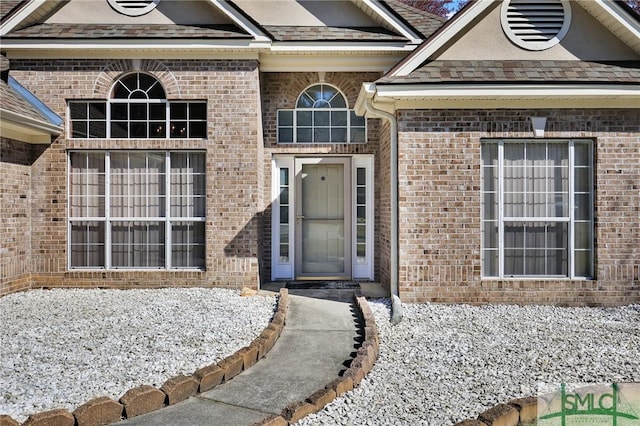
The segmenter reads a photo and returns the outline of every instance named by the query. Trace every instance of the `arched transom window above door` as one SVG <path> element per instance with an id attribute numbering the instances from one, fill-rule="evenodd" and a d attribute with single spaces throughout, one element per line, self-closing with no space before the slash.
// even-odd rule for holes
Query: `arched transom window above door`
<path id="1" fill-rule="evenodd" d="M 366 142 L 366 119 L 355 114 L 353 110 L 348 108 L 348 104 L 344 95 L 336 87 L 323 83 L 309 86 L 299 95 L 294 109 L 284 109 L 278 110 L 278 126 L 277 141 L 281 144 L 350 144 Z"/>

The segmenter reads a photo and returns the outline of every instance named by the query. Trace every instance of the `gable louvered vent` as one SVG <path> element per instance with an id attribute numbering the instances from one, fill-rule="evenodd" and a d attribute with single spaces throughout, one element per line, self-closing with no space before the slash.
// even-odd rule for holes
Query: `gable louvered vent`
<path id="1" fill-rule="evenodd" d="M 160 0 L 108 0 L 108 2 L 112 8 L 121 13 L 130 16 L 140 16 L 145 14 L 151 11 L 156 7 Z"/>
<path id="2" fill-rule="evenodd" d="M 527 50 L 542 50 L 547 49 L 560 42 L 569 29 L 571 14 L 571 9 L 568 1 L 564 0 L 512 0 L 503 2 L 501 14 L 502 27 L 508 38 L 517 45 Z"/>

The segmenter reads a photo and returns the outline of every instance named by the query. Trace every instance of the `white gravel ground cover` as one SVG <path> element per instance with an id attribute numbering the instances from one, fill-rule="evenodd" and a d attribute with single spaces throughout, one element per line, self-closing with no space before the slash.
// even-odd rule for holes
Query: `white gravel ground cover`
<path id="1" fill-rule="evenodd" d="M 321 411 L 300 421 L 298 425 L 450 425 L 466 418 L 476 418 L 482 411 L 515 398 L 536 395 L 538 384 L 548 383 L 640 382 L 640 305 L 615 308 L 567 308 L 543 306 L 491 306 L 474 307 L 462 305 L 403 304 L 404 320 L 393 327 L 389 322 L 390 308 L 387 300 L 370 301 L 381 337 L 380 355 L 372 371 L 355 390 L 336 399 Z"/>
<path id="2" fill-rule="evenodd" d="M 219 289 L 173 289 L 145 290 L 37 290 L 0 297 L 0 414 L 8 414 L 21 423 L 30 414 L 56 408 L 65 408 L 71 411 L 94 397 L 107 396 L 118 400 L 128 389 L 144 384 L 160 387 L 168 378 L 181 374 L 191 374 L 197 369 L 218 361 L 247 345 L 267 326 L 275 307 L 275 296 L 240 297 L 237 291 Z"/>

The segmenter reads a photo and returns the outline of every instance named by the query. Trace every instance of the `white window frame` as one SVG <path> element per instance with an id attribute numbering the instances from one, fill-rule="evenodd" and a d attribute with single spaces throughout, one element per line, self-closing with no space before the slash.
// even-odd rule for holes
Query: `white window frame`
<path id="1" fill-rule="evenodd" d="M 481 267 L 483 279 L 593 279 L 595 274 L 595 241 L 594 226 L 595 222 L 594 209 L 595 192 L 594 177 L 593 141 L 585 139 L 503 139 L 499 140 L 491 139 L 483 139 L 482 145 L 493 143 L 497 145 L 498 150 L 497 167 L 498 240 L 498 272 L 497 276 L 486 274 L 484 257 L 487 250 L 485 249 L 484 232 L 481 232 Z M 505 215 L 504 202 L 504 143 L 526 143 L 557 143 L 566 142 L 568 146 L 568 216 L 558 217 L 509 217 Z M 505 275 L 505 245 L 504 230 L 506 222 L 527 223 L 535 222 L 568 223 L 567 260 L 567 275 Z M 575 225 L 578 221 L 575 216 L 575 194 L 582 194 L 575 189 L 575 143 L 587 144 L 589 151 L 589 179 L 590 195 L 589 219 L 580 222 L 589 222 L 590 226 L 590 264 L 591 276 L 576 275 L 575 270 L 575 254 L 577 250 L 575 244 Z M 486 220 L 484 210 L 484 187 L 481 185 L 481 228 L 483 229 Z M 481 169 L 482 180 L 485 172 Z"/>
<path id="2" fill-rule="evenodd" d="M 354 110 L 349 108 L 347 98 L 340 89 L 332 85 L 325 83 L 315 83 L 305 88 L 298 97 L 296 101 L 296 107 L 292 109 L 278 109 L 276 115 L 276 135 L 277 143 L 281 145 L 291 145 L 295 144 L 300 145 L 334 144 L 367 144 L 367 138 L 368 124 L 366 118 L 363 118 L 364 126 L 352 127 L 352 114 L 354 114 Z M 346 140 L 338 142 L 326 141 L 315 141 L 314 132 L 316 128 L 314 116 L 314 112 L 320 112 L 329 113 L 330 117 L 332 112 L 344 112 L 346 117 L 346 127 L 338 127 L 346 130 Z M 340 96 L 344 103 L 345 107 L 331 107 L 327 108 L 309 107 L 298 107 L 299 100 L 306 94 L 308 90 L 319 85 L 328 86 L 337 92 L 336 96 Z M 298 141 L 298 112 L 309 112 L 311 115 L 311 126 L 303 126 L 310 129 L 312 134 L 312 141 Z M 288 142 L 280 142 L 280 128 L 281 130 L 280 116 L 280 112 L 290 112 L 292 116 L 292 122 L 291 126 L 286 126 L 282 125 L 282 128 L 290 128 L 292 132 L 292 141 Z M 364 133 L 364 141 L 351 141 L 351 129 L 362 129 Z M 331 139 L 331 129 L 334 127 L 330 126 L 318 126 L 318 128 L 328 128 L 330 133 L 329 139 Z"/>
<path id="3" fill-rule="evenodd" d="M 68 269 L 73 271 L 92 270 L 115 270 L 120 271 L 137 270 L 204 270 L 206 266 L 198 267 L 173 267 L 172 262 L 172 224 L 181 222 L 206 223 L 206 211 L 204 216 L 191 217 L 183 216 L 171 216 L 171 154 L 177 153 L 182 154 L 189 153 L 205 155 L 204 151 L 159 151 L 147 150 L 143 151 L 125 150 L 121 151 L 115 150 L 70 150 L 66 159 L 68 163 L 67 170 L 71 170 L 71 153 L 99 153 L 104 154 L 105 181 L 104 195 L 105 209 L 104 216 L 86 217 L 72 215 L 71 173 L 67 173 L 67 195 L 69 216 L 67 222 L 67 242 L 68 254 L 67 259 Z M 111 167 L 110 160 L 113 152 L 118 153 L 164 153 L 165 157 L 164 172 L 164 181 L 165 192 L 161 197 L 165 199 L 164 212 L 164 217 L 151 217 L 147 216 L 133 217 L 112 216 L 111 211 Z M 165 265 L 157 267 L 112 267 L 112 227 L 115 223 L 144 222 L 164 224 L 164 237 Z M 86 266 L 72 266 L 72 224 L 77 222 L 97 222 L 104 223 L 104 267 Z M 206 228 L 204 228 L 204 252 L 206 258 Z M 206 180 L 206 168 L 203 172 Z M 206 201 L 206 193 L 202 196 Z"/>

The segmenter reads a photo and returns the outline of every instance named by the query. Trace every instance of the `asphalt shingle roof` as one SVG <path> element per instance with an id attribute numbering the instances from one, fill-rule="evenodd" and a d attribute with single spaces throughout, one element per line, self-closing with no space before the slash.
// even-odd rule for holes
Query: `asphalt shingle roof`
<path id="1" fill-rule="evenodd" d="M 422 10 L 410 6 L 398 0 L 385 0 L 384 3 L 409 24 L 414 28 L 420 32 L 425 39 L 437 31 L 446 21 L 446 19 Z"/>
<path id="2" fill-rule="evenodd" d="M 38 24 L 11 32 L 3 37 L 8 39 L 15 38 L 71 39 L 76 38 L 90 39 L 103 38 L 117 39 L 126 38 L 164 39 L 183 38 L 228 39 L 251 38 L 251 36 L 232 25 L 198 26 L 154 24 L 49 24 Z"/>
<path id="3" fill-rule="evenodd" d="M 380 27 L 343 27 L 321 26 L 264 26 L 263 28 L 272 36 L 275 41 L 376 41 L 407 41 L 404 37 Z"/>
<path id="4" fill-rule="evenodd" d="M 41 121 L 49 122 L 48 118 L 45 117 L 32 105 L 12 89 L 4 80 L 0 79 L 0 104 L 2 109 L 6 110 L 31 118 Z"/>
<path id="5" fill-rule="evenodd" d="M 449 83 L 572 83 L 640 83 L 640 61 L 606 62 L 558 61 L 452 61 L 436 60 L 423 65 L 407 76 L 391 77 L 383 77 L 376 83 L 387 84 L 426 84 Z"/>
<path id="6" fill-rule="evenodd" d="M 23 0 L 0 0 L 0 20 L 4 20 L 4 18 L 12 12 L 19 4 L 23 2 Z"/>

